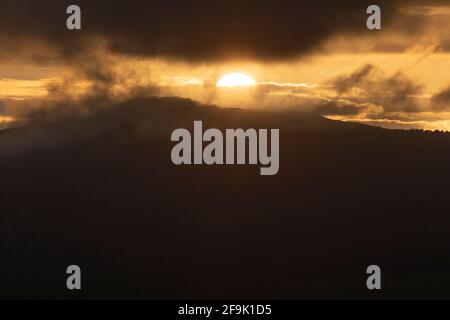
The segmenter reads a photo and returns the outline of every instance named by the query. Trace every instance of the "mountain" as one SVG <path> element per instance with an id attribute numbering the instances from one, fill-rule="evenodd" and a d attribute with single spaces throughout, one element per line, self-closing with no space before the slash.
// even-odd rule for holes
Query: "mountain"
<path id="1" fill-rule="evenodd" d="M 2 239 L 0 246 L 0 297 L 39 298 L 368 298 L 450 297 L 449 224 L 450 134 L 383 129 L 329 120 L 316 115 L 293 110 L 264 111 L 229 109 L 201 105 L 193 101 L 174 97 L 137 99 L 99 110 L 89 115 L 51 120 L 36 119 L 26 126 L 5 131 L 0 136 L 0 232 Z M 193 120 L 201 120 L 207 128 L 280 128 L 280 173 L 275 176 L 260 176 L 256 166 L 174 166 L 169 159 L 171 150 L 170 133 L 177 128 L 192 128 Z M 72 264 L 80 265 L 83 271 L 83 291 L 77 295 L 65 289 L 66 267 Z M 366 267 L 372 264 L 381 265 L 383 290 L 379 295 L 366 289 Z"/>

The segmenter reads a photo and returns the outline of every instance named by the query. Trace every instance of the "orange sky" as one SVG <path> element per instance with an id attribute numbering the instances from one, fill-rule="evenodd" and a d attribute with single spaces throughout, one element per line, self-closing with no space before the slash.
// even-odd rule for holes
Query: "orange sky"
<path id="1" fill-rule="evenodd" d="M 334 119 L 359 122 L 392 128 L 414 128 L 450 130 L 450 100 L 439 99 L 439 108 L 434 107 L 438 97 L 446 97 L 445 91 L 450 87 L 450 53 L 445 50 L 450 38 L 450 6 L 412 6 L 399 9 L 397 21 L 379 32 L 359 34 L 337 34 L 323 42 L 311 53 L 284 60 L 240 60 L 193 62 L 163 58 L 140 58 L 106 52 L 100 47 L 94 50 L 94 55 L 108 66 L 106 77 L 111 76 L 114 80 L 106 84 L 109 94 L 115 97 L 126 96 L 137 87 L 152 87 L 157 95 L 173 95 L 191 98 L 202 102 L 226 107 L 265 108 L 293 107 L 308 110 L 318 108 L 323 115 Z M 99 80 L 90 78 L 81 72 L 77 65 L 62 63 L 48 63 L 44 65 L 28 60 L 0 60 L 0 99 L 5 107 L 3 117 L 10 117 L 16 114 L 17 101 L 57 99 L 61 93 L 60 87 L 64 87 L 64 95 L 75 98 L 90 92 Z M 241 72 L 250 76 L 257 82 L 256 86 L 236 89 L 217 88 L 215 84 L 220 77 L 231 72 Z M 409 33 L 405 28 L 410 17 L 421 17 L 421 27 L 416 33 Z M 369 65 L 371 70 L 360 76 L 358 72 Z M 339 89 L 343 81 L 347 87 Z"/>

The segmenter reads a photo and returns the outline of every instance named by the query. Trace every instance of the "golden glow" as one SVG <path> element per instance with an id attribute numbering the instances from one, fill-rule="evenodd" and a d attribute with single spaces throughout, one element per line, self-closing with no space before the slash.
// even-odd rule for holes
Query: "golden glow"
<path id="1" fill-rule="evenodd" d="M 6 116 L 0 116 L 0 125 L 6 124 L 8 123 L 13 122 L 17 119 L 12 118 L 14 117 Z"/>
<path id="2" fill-rule="evenodd" d="M 248 86 L 252 86 L 256 85 L 256 83 L 254 79 L 247 75 L 242 73 L 231 73 L 223 76 L 217 83 L 217 87 L 235 87 Z"/>
<path id="3" fill-rule="evenodd" d="M 134 87 L 153 88 L 148 94 L 163 96 L 174 96 L 192 99 L 201 103 L 216 105 L 221 107 L 271 109 L 281 107 L 292 107 L 308 110 L 321 101 L 335 101 L 342 103 L 357 99 L 361 95 L 362 102 L 353 104 L 361 109 L 357 115 L 325 114 L 338 120 L 362 122 L 378 126 L 386 126 L 398 128 L 416 128 L 450 130 L 450 111 L 450 105 L 444 106 L 442 112 L 435 112 L 430 108 L 433 104 L 432 97 L 450 87 L 450 53 L 435 51 L 433 46 L 416 45 L 403 52 L 357 52 L 353 53 L 339 52 L 313 55 L 307 59 L 301 56 L 298 60 L 280 61 L 233 61 L 227 62 L 194 64 L 184 61 L 176 61 L 160 59 L 124 58 L 114 67 L 114 74 L 118 80 L 107 86 L 108 92 L 112 97 L 126 97 Z M 84 78 L 69 68 L 64 69 L 60 65 L 47 67 L 45 71 L 25 68 L 21 69 L 15 65 L 5 66 L 0 64 L 0 104 L 7 106 L 8 113 L 3 115 L 20 115 L 20 108 L 28 108 L 34 105 L 33 99 L 51 99 L 70 97 L 76 99 L 84 94 L 89 94 L 96 84 L 94 80 Z M 423 89 L 409 95 L 419 107 L 421 112 L 396 114 L 384 114 L 382 101 L 372 101 L 366 97 L 365 88 L 354 87 L 343 95 L 338 95 L 330 83 L 337 77 L 349 75 L 369 63 L 374 66 L 374 79 L 386 77 L 400 73 Z M 231 73 L 230 70 L 246 70 L 242 73 Z M 27 100 L 22 104 L 16 101 Z M 374 120 L 374 113 L 378 118 Z M 17 68 L 20 72 L 14 73 Z"/>
<path id="4" fill-rule="evenodd" d="M 29 97 L 42 97 L 47 95 L 47 86 L 55 79 L 31 80 L 3 79 L 0 79 L 0 98 L 23 99 Z"/>

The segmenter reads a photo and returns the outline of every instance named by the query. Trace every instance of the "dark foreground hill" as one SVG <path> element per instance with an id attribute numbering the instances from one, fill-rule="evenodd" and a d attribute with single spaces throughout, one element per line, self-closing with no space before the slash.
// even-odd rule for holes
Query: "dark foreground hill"
<path id="1" fill-rule="evenodd" d="M 450 297 L 450 135 L 388 130 L 332 121 L 294 111 L 262 112 L 234 110 L 200 106 L 191 101 L 174 98 L 149 98 L 118 105 L 84 118 L 34 123 L 29 126 L 3 132 L 0 136 L 0 298 L 349 298 L 369 298 Z M 259 166 L 173 166 L 170 160 L 170 133 L 177 128 L 192 128 L 193 120 L 203 120 L 205 127 L 228 128 L 280 128 L 280 173 L 276 176 L 259 176 Z M 80 265 L 83 271 L 83 291 L 77 294 L 67 291 L 65 268 L 72 264 Z M 383 292 L 369 292 L 365 286 L 367 265 L 381 265 Z"/>

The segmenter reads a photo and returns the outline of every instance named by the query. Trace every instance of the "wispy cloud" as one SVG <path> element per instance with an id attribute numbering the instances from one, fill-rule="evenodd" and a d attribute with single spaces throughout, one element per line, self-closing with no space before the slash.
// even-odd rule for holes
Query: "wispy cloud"
<path id="1" fill-rule="evenodd" d="M 450 6 L 411 6 L 409 7 L 404 7 L 400 9 L 400 13 L 407 15 L 427 16 L 444 15 L 450 15 Z"/>

